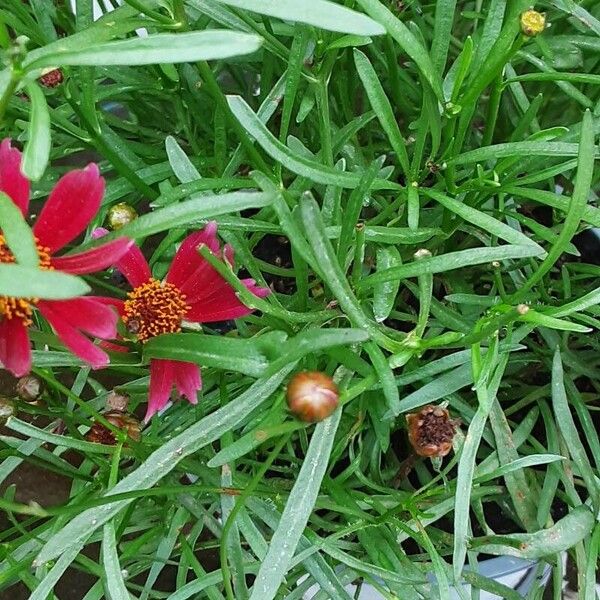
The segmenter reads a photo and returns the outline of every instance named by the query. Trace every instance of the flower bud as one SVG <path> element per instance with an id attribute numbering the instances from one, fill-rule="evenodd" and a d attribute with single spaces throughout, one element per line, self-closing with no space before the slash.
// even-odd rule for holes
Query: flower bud
<path id="1" fill-rule="evenodd" d="M 322 421 L 333 413 L 337 407 L 339 402 L 338 388 L 331 378 L 324 373 L 307 371 L 296 374 L 288 384 L 287 399 L 290 410 L 297 418 L 307 422 L 315 422 Z"/>
<path id="2" fill-rule="evenodd" d="M 423 457 L 444 457 L 451 451 L 453 440 L 459 421 L 450 418 L 449 413 L 445 408 L 439 406 L 427 405 L 417 413 L 407 414 L 408 434 L 409 440 L 416 454 Z"/>
<path id="3" fill-rule="evenodd" d="M 64 78 L 62 71 L 58 68 L 50 70 L 39 77 L 39 81 L 42 86 L 49 88 L 55 88 L 63 82 Z"/>
<path id="4" fill-rule="evenodd" d="M 524 35 L 528 37 L 534 37 L 543 32 L 545 28 L 546 22 L 544 13 L 540 13 L 532 9 L 529 9 L 521 14 L 520 21 L 521 30 Z"/>
<path id="5" fill-rule="evenodd" d="M 125 394 L 113 390 L 109 394 L 106 400 L 106 407 L 110 412 L 115 411 L 125 413 L 129 402 L 129 397 Z"/>
<path id="6" fill-rule="evenodd" d="M 16 408 L 14 402 L 10 399 L 0 395 L 0 424 L 5 424 L 8 419 L 16 414 Z"/>
<path id="7" fill-rule="evenodd" d="M 101 415 L 116 428 L 126 433 L 128 437 L 135 441 L 139 441 L 141 436 L 141 429 L 139 421 L 132 416 L 120 411 L 112 410 Z M 95 421 L 85 437 L 87 441 L 107 445 L 112 445 L 116 444 L 116 438 L 112 431 L 99 422 Z"/>
<path id="8" fill-rule="evenodd" d="M 112 206 L 109 210 L 107 219 L 108 225 L 113 231 L 120 229 L 137 218 L 138 214 L 132 206 L 124 202 L 122 202 Z"/>
<path id="9" fill-rule="evenodd" d="M 33 375 L 27 375 L 20 378 L 16 385 L 16 391 L 19 398 L 29 403 L 34 403 L 40 398 L 43 387 L 40 379 Z"/>

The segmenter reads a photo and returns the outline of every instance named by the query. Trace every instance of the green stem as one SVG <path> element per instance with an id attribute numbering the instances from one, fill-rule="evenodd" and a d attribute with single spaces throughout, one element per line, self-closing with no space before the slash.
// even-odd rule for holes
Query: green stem
<path id="1" fill-rule="evenodd" d="M 13 95 L 15 91 L 19 81 L 19 75 L 11 68 L 11 77 L 9 82 L 5 90 L 0 99 L 0 125 L 2 125 L 5 113 L 8 106 L 9 102 Z"/>
<path id="2" fill-rule="evenodd" d="M 220 556 L 221 568 L 226 594 L 228 600 L 236 600 L 231 581 L 231 572 L 228 565 L 227 542 L 230 531 L 240 510 L 244 507 L 245 501 L 258 484 L 279 454 L 291 435 L 290 433 L 282 437 L 270 453 L 264 463 L 252 479 L 238 498 L 223 528 L 220 543 Z"/>

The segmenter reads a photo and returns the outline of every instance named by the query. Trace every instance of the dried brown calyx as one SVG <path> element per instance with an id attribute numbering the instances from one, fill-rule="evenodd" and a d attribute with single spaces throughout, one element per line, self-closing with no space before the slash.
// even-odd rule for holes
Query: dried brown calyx
<path id="1" fill-rule="evenodd" d="M 112 410 L 101 415 L 116 428 L 127 434 L 127 436 L 135 441 L 139 441 L 141 436 L 141 429 L 139 421 L 130 415 L 120 411 Z M 103 424 L 97 421 L 95 421 L 85 437 L 87 441 L 100 444 L 111 445 L 116 444 L 116 439 L 114 433 Z"/>
<path id="2" fill-rule="evenodd" d="M 447 409 L 439 406 L 427 405 L 417 413 L 407 415 L 408 432 L 409 440 L 416 454 L 423 457 L 444 457 L 450 452 L 455 434 L 460 421 L 451 418 Z"/>

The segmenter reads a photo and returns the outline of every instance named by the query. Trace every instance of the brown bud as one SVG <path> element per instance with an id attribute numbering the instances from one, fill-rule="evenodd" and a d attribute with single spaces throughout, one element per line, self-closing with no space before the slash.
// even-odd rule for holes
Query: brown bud
<path id="1" fill-rule="evenodd" d="M 321 421 L 331 415 L 337 407 L 339 402 L 338 388 L 331 378 L 325 373 L 305 371 L 295 375 L 288 384 L 287 395 L 288 406 L 293 414 L 298 418 L 307 422 L 316 422 Z"/>
<path id="2" fill-rule="evenodd" d="M 61 70 L 57 68 L 49 71 L 39 77 L 39 81 L 42 86 L 49 88 L 55 88 L 63 82 L 64 78 L 63 74 Z"/>
<path id="3" fill-rule="evenodd" d="M 118 429 L 127 434 L 127 436 L 135 441 L 139 441 L 141 436 L 141 430 L 139 421 L 130 415 L 120 411 L 110 411 L 103 414 L 104 418 Z M 116 439 L 112 431 L 99 422 L 95 421 L 85 437 L 87 441 L 108 445 L 115 445 Z"/>
<path id="4" fill-rule="evenodd" d="M 417 413 L 407 414 L 408 434 L 409 440 L 416 454 L 425 457 L 444 457 L 451 451 L 453 440 L 459 421 L 450 418 L 449 413 L 445 408 L 428 404 Z"/>
<path id="5" fill-rule="evenodd" d="M 37 401 L 41 395 L 43 387 L 40 379 L 33 375 L 27 375 L 20 378 L 16 385 L 16 391 L 19 398 L 29 403 L 33 403 Z"/>
<path id="6" fill-rule="evenodd" d="M 120 393 L 114 390 L 108 395 L 106 402 L 106 406 L 107 410 L 112 411 L 117 411 L 123 413 L 126 411 L 129 401 L 129 397 L 125 394 Z"/>
<path id="7" fill-rule="evenodd" d="M 530 9 L 520 14 L 520 24 L 522 33 L 528 37 L 532 37 L 536 36 L 544 31 L 546 24 L 545 13 L 540 13 L 532 9 Z"/>
<path id="8" fill-rule="evenodd" d="M 0 424 L 4 424 L 8 419 L 16 414 L 16 408 L 14 402 L 10 399 L 0 395 Z"/>
<path id="9" fill-rule="evenodd" d="M 107 221 L 109 226 L 113 231 L 120 229 L 134 220 L 138 217 L 136 210 L 130 205 L 124 202 L 121 202 L 111 207 L 108 212 Z"/>

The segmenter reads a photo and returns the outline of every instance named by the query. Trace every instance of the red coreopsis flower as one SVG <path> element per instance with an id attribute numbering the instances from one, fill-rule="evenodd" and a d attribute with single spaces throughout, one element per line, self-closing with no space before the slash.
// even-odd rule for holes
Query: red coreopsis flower
<path id="1" fill-rule="evenodd" d="M 116 334 L 117 315 L 104 298 L 88 296 L 64 300 L 46 300 L 34 298 L 15 298 L 0 295 L 0 364 L 19 378 L 30 371 L 32 362 L 28 328 L 32 323 L 33 309 L 37 309 L 50 324 L 58 337 L 71 352 L 96 369 L 108 365 L 108 355 L 95 345 L 87 336 L 111 340 Z M 33 228 L 41 268 L 79 275 L 103 270 L 121 257 L 134 242 L 122 238 L 85 252 L 60 257 L 54 255 L 81 234 L 98 211 L 104 192 L 104 181 L 94 163 L 84 169 L 71 171 L 59 180 L 47 200 Z M 0 191 L 8 195 L 26 218 L 29 205 L 30 183 L 21 172 L 21 153 L 12 147 L 9 138 L 0 143 Z M 15 260 L 0 231 L 0 263 L 13 263 Z"/>
<path id="2" fill-rule="evenodd" d="M 213 254 L 233 265 L 233 249 L 228 244 L 221 250 L 216 234 L 217 222 L 209 222 L 204 229 L 188 236 L 177 251 L 166 277 L 162 282 L 152 277 L 149 265 L 138 247 L 133 245 L 114 265 L 124 275 L 133 288 L 126 301 L 112 301 L 117 308 L 127 329 L 142 343 L 158 335 L 180 332 L 183 322 L 205 323 L 236 319 L 250 314 L 253 310 L 241 302 L 234 290 L 198 252 L 200 246 L 207 246 Z M 173 387 L 192 404 L 197 403 L 197 393 L 202 387 L 200 369 L 195 363 L 153 358 L 150 362 L 150 382 L 146 422 L 168 403 Z M 246 279 L 241 282 L 255 295 L 262 298 L 270 293 L 270 289 L 258 287 L 253 279 Z M 95 235 L 99 237 L 106 234 L 107 230 L 97 229 Z"/>

